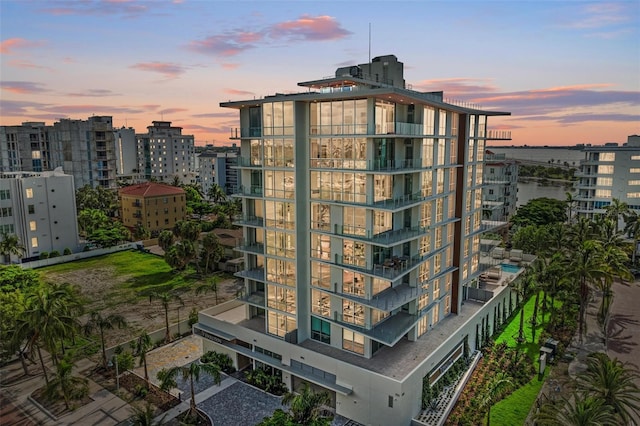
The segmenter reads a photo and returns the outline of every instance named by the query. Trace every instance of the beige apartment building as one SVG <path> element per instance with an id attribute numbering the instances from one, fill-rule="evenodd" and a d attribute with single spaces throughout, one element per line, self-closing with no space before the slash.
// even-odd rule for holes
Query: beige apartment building
<path id="1" fill-rule="evenodd" d="M 186 220 L 186 195 L 183 189 L 165 184 L 150 182 L 124 187 L 119 192 L 121 211 L 121 216 L 123 224 L 130 229 L 134 229 L 137 225 L 141 225 L 154 234 L 166 229 L 172 229 L 178 221 Z"/>

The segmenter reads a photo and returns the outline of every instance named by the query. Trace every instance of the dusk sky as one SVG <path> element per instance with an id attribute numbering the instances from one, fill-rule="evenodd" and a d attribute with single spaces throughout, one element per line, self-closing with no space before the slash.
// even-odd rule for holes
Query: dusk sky
<path id="1" fill-rule="evenodd" d="M 87 119 L 91 115 L 113 115 L 114 127 L 128 126 L 143 134 L 153 120 L 165 120 L 183 128 L 183 134 L 195 134 L 196 144 L 230 145 L 230 129 L 238 126 L 237 110 L 219 108 L 219 102 L 257 98 L 272 94 L 307 91 L 296 83 L 333 75 L 337 67 L 366 63 L 370 57 L 393 54 L 405 65 L 405 82 L 417 91 L 444 91 L 445 98 L 478 104 L 484 109 L 510 111 L 512 116 L 489 119 L 489 128 L 511 130 L 513 140 L 502 145 L 571 145 L 582 143 L 626 142 L 628 134 L 640 134 L 640 1 L 604 2 L 565 1 L 282 1 L 126 0 L 18 1 L 0 0 L 0 125 L 18 125 L 25 121 L 42 121 L 50 125 L 59 118 Z"/>

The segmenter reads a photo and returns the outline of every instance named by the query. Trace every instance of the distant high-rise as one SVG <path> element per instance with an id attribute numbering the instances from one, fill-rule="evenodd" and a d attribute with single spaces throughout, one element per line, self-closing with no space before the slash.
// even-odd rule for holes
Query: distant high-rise
<path id="1" fill-rule="evenodd" d="M 19 126 L 0 126 L 0 157 L 2 164 L 2 171 L 20 171 L 31 172 L 50 171 L 61 166 L 64 172 L 73 176 L 76 189 L 88 185 L 92 187 L 99 186 L 112 189 L 116 187 L 116 163 L 114 137 L 112 126 L 112 116 L 93 116 L 86 120 L 62 119 L 50 126 L 39 122 L 26 122 Z"/>
<path id="2" fill-rule="evenodd" d="M 467 349 L 479 347 L 512 305 L 509 287 L 500 286 L 493 292 L 479 289 L 480 263 L 480 236 L 485 230 L 482 214 L 483 166 L 486 140 L 510 139 L 508 132 L 495 133 L 487 130 L 488 117 L 510 113 L 481 110 L 444 102 L 442 92 L 424 93 L 406 89 L 402 65 L 393 54 L 374 58 L 371 63 L 337 69 L 334 77 L 299 83 L 307 91 L 220 104 L 239 111 L 240 128 L 231 133 L 241 144 L 240 170 L 241 184 L 233 194 L 242 200 L 243 216 L 235 223 L 243 227 L 244 238 L 237 249 L 244 253 L 244 270 L 235 274 L 245 282 L 240 298 L 201 312 L 194 332 L 204 337 L 204 348 L 229 354 L 237 368 L 263 367 L 279 376 L 290 389 L 298 389 L 302 382 L 329 393 L 335 413 L 366 425 L 409 425 L 420 412 L 424 383 L 434 384 Z"/>
<path id="3" fill-rule="evenodd" d="M 496 222 L 503 222 L 505 224 L 516 209 L 517 195 L 518 165 L 517 161 L 513 159 L 507 159 L 505 154 L 497 154 L 487 150 L 485 154 L 484 176 L 483 201 L 483 216 L 485 220 Z"/>
<path id="4" fill-rule="evenodd" d="M 203 193 L 207 198 L 211 187 L 215 184 L 220 186 L 226 194 L 230 194 L 238 187 L 238 171 L 237 167 L 238 161 L 239 149 L 234 150 L 228 148 L 218 151 L 210 150 L 206 150 L 197 156 L 198 162 L 198 181 Z"/>
<path id="5" fill-rule="evenodd" d="M 183 184 L 195 184 L 195 144 L 193 135 L 182 135 L 182 127 L 173 127 L 169 121 L 153 121 L 146 134 L 136 134 L 137 146 L 138 169 L 148 179 L 153 179 L 170 183 L 176 178 Z"/>
<path id="6" fill-rule="evenodd" d="M 589 146 L 584 148 L 585 159 L 580 162 L 580 171 L 576 174 L 578 180 L 575 186 L 577 193 L 574 198 L 577 203 L 575 208 L 577 215 L 592 218 L 596 215 L 604 214 L 614 198 L 622 203 L 626 203 L 630 209 L 640 213 L 640 135 L 630 135 L 626 143 L 620 146 L 616 143 L 609 143 L 602 146 Z M 624 228 L 624 220 L 620 218 L 619 228 Z"/>

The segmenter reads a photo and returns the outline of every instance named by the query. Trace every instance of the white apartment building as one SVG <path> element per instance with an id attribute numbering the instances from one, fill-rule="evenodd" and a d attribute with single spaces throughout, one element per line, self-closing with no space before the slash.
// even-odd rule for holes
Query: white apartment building
<path id="1" fill-rule="evenodd" d="M 204 337 L 204 349 L 230 354 L 237 368 L 266 367 L 279 374 L 290 390 L 305 382 L 330 393 L 336 414 L 366 425 L 409 425 L 420 412 L 423 381 L 435 382 L 466 351 L 480 346 L 479 330 L 493 329 L 500 315 L 514 305 L 509 287 L 502 287 L 481 303 L 468 298 L 480 275 L 480 237 L 483 231 L 482 216 L 483 165 L 486 141 L 511 138 L 509 134 L 487 131 L 487 120 L 492 116 L 510 114 L 469 108 L 444 102 L 442 92 L 425 93 L 406 89 L 402 62 L 390 55 L 374 58 L 371 63 L 337 69 L 334 77 L 299 83 L 306 91 L 224 103 L 220 106 L 239 110 L 240 128 L 231 133 L 242 146 L 238 166 L 242 183 L 234 194 L 242 200 L 244 217 L 236 222 L 243 227 L 244 239 L 237 249 L 244 253 L 244 270 L 235 274 L 245 281 L 244 294 L 237 299 L 200 312 L 194 332 Z"/>
<path id="2" fill-rule="evenodd" d="M 193 135 L 182 135 L 182 128 L 172 126 L 170 121 L 153 121 L 146 134 L 136 134 L 138 165 L 137 169 L 143 173 L 146 179 L 156 179 L 167 183 L 172 182 L 176 176 L 182 184 L 196 184 L 195 165 L 195 144 Z"/>
<path id="3" fill-rule="evenodd" d="M 577 202 L 576 211 L 578 216 L 586 216 L 590 218 L 598 214 L 604 214 L 614 198 L 625 203 L 632 209 L 640 214 L 640 135 L 630 135 L 625 144 L 619 146 L 617 143 L 608 143 L 602 146 L 589 146 L 584 148 L 585 159 L 580 162 L 580 171 L 575 175 L 579 178 L 576 184 L 577 193 L 574 198 Z M 620 229 L 625 228 L 621 217 Z"/>
<path id="4" fill-rule="evenodd" d="M 506 158 L 506 154 L 497 154 L 487 150 L 485 153 L 484 176 L 483 203 L 483 215 L 485 220 L 493 222 L 507 222 L 510 217 L 516 210 L 517 196 L 518 164 L 516 160 Z"/>
<path id="5" fill-rule="evenodd" d="M 0 231 L 16 235 L 26 250 L 23 259 L 36 258 L 42 253 L 57 250 L 61 255 L 67 247 L 73 252 L 78 250 L 79 243 L 74 182 L 73 176 L 63 173 L 62 169 L 40 173 L 18 172 L 6 172 L 0 174 Z M 14 256 L 11 261 L 19 261 Z"/>

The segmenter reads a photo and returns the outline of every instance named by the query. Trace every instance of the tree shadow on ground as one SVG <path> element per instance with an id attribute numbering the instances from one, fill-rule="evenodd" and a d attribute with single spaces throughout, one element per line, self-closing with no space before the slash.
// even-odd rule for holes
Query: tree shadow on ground
<path id="1" fill-rule="evenodd" d="M 631 340 L 632 334 L 631 330 L 635 329 L 639 324 L 638 320 L 633 319 L 633 315 L 617 314 L 613 314 L 609 322 L 609 333 L 608 346 L 609 350 L 619 353 L 631 353 L 635 348 L 638 345 Z"/>

